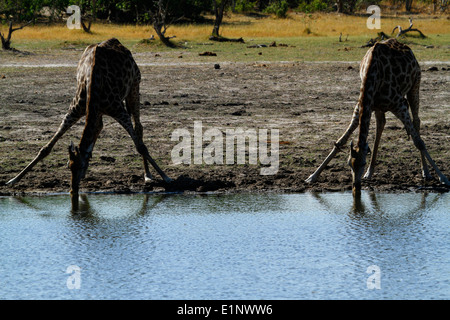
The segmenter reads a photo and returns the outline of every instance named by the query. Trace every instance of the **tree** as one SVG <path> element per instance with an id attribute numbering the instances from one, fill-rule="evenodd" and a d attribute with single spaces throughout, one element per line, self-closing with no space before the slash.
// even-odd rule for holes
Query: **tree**
<path id="1" fill-rule="evenodd" d="M 213 6 L 215 15 L 215 19 L 211 36 L 209 39 L 213 41 L 220 41 L 239 42 L 243 43 L 245 41 L 241 38 L 235 39 L 227 38 L 220 36 L 219 32 L 221 24 L 222 24 L 224 13 L 226 8 L 228 8 L 231 2 L 231 0 L 213 0 Z"/>
<path id="2" fill-rule="evenodd" d="M 5 35 L 1 33 L 0 32 L 0 36 L 2 44 L 2 49 L 5 50 L 13 50 L 15 49 L 11 47 L 11 37 L 13 32 L 21 29 L 30 24 L 33 21 L 30 21 L 24 25 L 21 25 L 23 26 L 17 28 L 13 28 L 13 23 L 11 20 L 9 23 L 8 34 L 5 38 Z"/>
<path id="3" fill-rule="evenodd" d="M 215 17 L 215 19 L 213 27 L 212 36 L 215 37 L 219 38 L 220 37 L 219 32 L 220 27 L 222 23 L 225 9 L 226 8 L 228 7 L 231 1 L 229 0 L 213 0 L 213 6 Z"/>
<path id="4" fill-rule="evenodd" d="M 406 12 L 411 12 L 412 6 L 412 4 L 413 0 L 405 0 L 405 8 Z"/>
<path id="5" fill-rule="evenodd" d="M 170 21 L 171 17 L 170 18 L 169 5 L 169 0 L 158 0 L 153 2 L 153 6 L 149 13 L 153 27 L 159 38 L 166 46 L 174 48 L 175 46 L 165 34 L 169 26 L 174 20 Z"/>

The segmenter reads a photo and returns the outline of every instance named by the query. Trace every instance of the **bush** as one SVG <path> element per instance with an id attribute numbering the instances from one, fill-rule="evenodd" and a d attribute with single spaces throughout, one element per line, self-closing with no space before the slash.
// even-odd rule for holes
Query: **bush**
<path id="1" fill-rule="evenodd" d="M 289 8 L 288 2 L 284 0 L 280 1 L 275 1 L 270 4 L 264 11 L 264 12 L 272 14 L 274 14 L 279 18 L 286 18 L 287 16 L 287 12 Z"/>
<path id="2" fill-rule="evenodd" d="M 315 12 L 320 11 L 329 11 L 330 7 L 328 1 L 320 0 L 301 0 L 297 9 L 299 11 L 307 13 Z"/>
<path id="3" fill-rule="evenodd" d="M 234 10 L 237 12 L 249 12 L 254 10 L 256 5 L 256 0 L 255 1 L 247 0 L 237 0 L 235 5 Z"/>

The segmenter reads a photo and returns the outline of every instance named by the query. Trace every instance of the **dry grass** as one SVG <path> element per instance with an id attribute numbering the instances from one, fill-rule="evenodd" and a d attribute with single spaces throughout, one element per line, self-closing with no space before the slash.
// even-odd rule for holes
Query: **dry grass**
<path id="1" fill-rule="evenodd" d="M 243 16 L 234 16 L 226 21 L 230 23 L 224 26 L 223 31 L 223 36 L 234 37 L 240 36 L 247 37 L 296 37 L 309 35 L 312 36 L 335 36 L 340 34 L 359 35 L 373 35 L 375 30 L 369 30 L 366 25 L 367 17 L 353 16 L 331 13 L 329 14 L 290 14 L 288 19 L 276 19 L 272 18 L 260 19 L 254 19 Z M 448 33 L 450 30 L 450 21 L 444 17 L 436 19 L 429 16 L 420 16 L 413 19 L 415 29 L 419 28 L 426 34 L 433 34 Z M 382 30 L 386 33 L 390 33 L 395 26 L 400 25 L 404 28 L 409 27 L 408 17 L 382 17 L 381 24 Z"/>
<path id="2" fill-rule="evenodd" d="M 281 38 L 311 36 L 336 36 L 340 34 L 353 36 L 360 35 L 373 36 L 376 30 L 369 30 L 366 25 L 367 18 L 363 17 L 333 14 L 311 14 L 311 15 L 291 13 L 287 19 L 277 19 L 272 17 L 256 18 L 243 15 L 231 15 L 225 18 L 222 28 L 222 35 L 226 37 L 262 38 L 273 37 Z M 60 25 L 27 27 L 13 34 L 13 40 L 59 40 L 63 41 L 86 40 L 101 40 L 112 36 L 125 40 L 137 40 L 148 38 L 154 31 L 151 26 L 118 25 L 102 24 L 93 24 L 92 28 L 93 34 L 88 34 L 80 30 L 70 30 L 63 24 Z M 176 35 L 178 39 L 195 40 L 207 39 L 212 30 L 212 26 L 207 24 L 172 25 L 168 30 L 167 35 Z M 414 27 L 419 29 L 426 35 L 444 34 L 450 32 L 450 20 L 445 17 L 434 18 L 433 16 L 424 15 L 414 17 Z M 400 17 L 382 17 L 381 24 L 382 30 L 386 33 L 390 33 L 395 26 L 400 25 L 405 28 L 409 26 L 408 16 Z M 5 32 L 7 27 L 1 26 L 0 31 Z"/>

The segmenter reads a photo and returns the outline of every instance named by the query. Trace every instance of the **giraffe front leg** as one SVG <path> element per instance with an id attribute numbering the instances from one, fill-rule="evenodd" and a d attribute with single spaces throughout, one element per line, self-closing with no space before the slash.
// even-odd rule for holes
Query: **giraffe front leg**
<path id="1" fill-rule="evenodd" d="M 160 168 L 150 155 L 147 148 L 143 142 L 141 138 L 139 138 L 134 129 L 131 120 L 130 116 L 123 107 L 118 110 L 123 110 L 123 112 L 119 112 L 110 115 L 121 124 L 124 129 L 128 132 L 134 143 L 136 148 L 139 153 L 144 159 L 144 167 L 147 166 L 146 171 L 148 170 L 148 165 L 146 165 L 147 160 L 154 168 L 163 179 L 167 183 L 173 182 Z M 149 177 L 151 180 L 151 175 Z"/>
<path id="2" fill-rule="evenodd" d="M 376 127 L 376 136 L 373 148 L 370 164 L 368 169 L 363 178 L 367 180 L 370 180 L 374 172 L 375 167 L 376 163 L 377 153 L 382 134 L 386 121 L 384 112 L 380 111 L 376 111 L 375 113 L 377 126 Z"/>
<path id="3" fill-rule="evenodd" d="M 144 179 L 145 183 L 151 183 L 149 182 L 153 181 L 153 177 L 150 172 L 149 169 L 148 163 L 145 157 L 143 155 L 144 169 L 145 170 Z"/>
<path id="4" fill-rule="evenodd" d="M 125 101 L 128 112 L 133 117 L 134 125 L 134 132 L 137 137 L 138 141 L 143 141 L 143 127 L 140 121 L 140 111 L 139 106 L 140 108 L 139 96 L 140 98 L 139 91 L 139 82 L 135 82 L 132 89 L 131 89 L 129 94 L 126 98 Z M 142 156 L 143 163 L 144 167 L 144 179 L 145 183 L 150 183 L 153 179 L 152 175 L 150 172 L 148 162 L 145 156 Z"/>
<path id="5" fill-rule="evenodd" d="M 134 130 L 138 140 L 141 141 L 143 140 L 143 129 L 142 125 L 139 120 L 139 117 L 134 116 L 134 122 L 135 122 L 134 126 Z M 142 155 L 144 170 L 145 171 L 144 176 L 145 183 L 149 183 L 153 180 L 153 176 L 150 172 L 148 162 L 146 156 Z"/>
<path id="6" fill-rule="evenodd" d="M 5 184 L 9 185 L 13 185 L 19 182 L 22 178 L 24 176 L 40 161 L 49 155 L 51 151 L 56 143 L 73 124 L 77 122 L 81 116 L 75 112 L 70 112 L 66 114 L 57 131 L 48 143 L 40 149 L 39 153 L 17 176 L 10 180 Z"/>
<path id="7" fill-rule="evenodd" d="M 326 158 L 313 174 L 312 174 L 304 181 L 307 183 L 312 183 L 316 182 L 321 173 L 329 163 L 347 142 L 350 136 L 358 126 L 359 122 L 359 104 L 357 104 L 354 109 L 354 110 L 351 122 L 344 134 L 336 141 L 334 146 L 332 150 Z"/>
<path id="8" fill-rule="evenodd" d="M 411 112 L 412 116 L 412 120 L 413 126 L 416 132 L 420 135 L 420 128 L 419 107 L 420 79 L 420 75 L 419 75 L 410 91 L 407 94 L 407 99 Z M 433 179 L 429 171 L 428 166 L 426 160 L 426 156 L 424 152 L 420 150 L 421 154 L 422 175 L 424 179 L 429 180 Z"/>

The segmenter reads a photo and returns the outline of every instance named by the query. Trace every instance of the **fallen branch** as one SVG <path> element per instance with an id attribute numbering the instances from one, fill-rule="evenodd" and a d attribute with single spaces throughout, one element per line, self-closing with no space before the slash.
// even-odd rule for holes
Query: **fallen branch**
<path id="1" fill-rule="evenodd" d="M 240 38 L 230 38 L 214 36 L 210 36 L 209 40 L 213 41 L 222 42 L 235 42 L 244 43 L 244 41 L 242 37 Z"/>
<path id="2" fill-rule="evenodd" d="M 396 37 L 397 38 L 402 35 L 407 34 L 405 33 L 414 31 L 419 33 L 421 38 L 426 38 L 426 37 L 419 29 L 411 28 L 413 27 L 413 23 L 411 18 L 409 18 L 410 26 L 406 29 L 403 30 L 400 25 L 397 26 L 393 28 L 392 34 L 394 34 L 395 30 L 398 29 L 399 31 Z"/>

